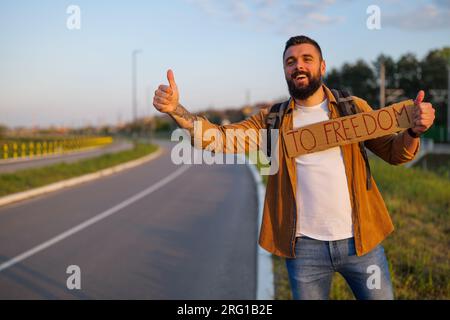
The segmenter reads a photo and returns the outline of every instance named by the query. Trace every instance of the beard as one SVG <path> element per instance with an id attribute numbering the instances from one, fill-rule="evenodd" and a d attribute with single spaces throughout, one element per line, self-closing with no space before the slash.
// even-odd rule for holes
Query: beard
<path id="1" fill-rule="evenodd" d="M 315 93 L 322 85 L 322 78 L 319 71 L 317 72 L 317 76 L 314 76 L 310 73 L 306 71 L 302 71 L 296 70 L 291 75 L 289 79 L 286 79 L 290 95 L 295 99 L 300 100 L 305 100 Z M 308 85 L 301 85 L 297 86 L 295 82 L 295 78 L 299 75 L 305 75 L 308 79 Z"/>

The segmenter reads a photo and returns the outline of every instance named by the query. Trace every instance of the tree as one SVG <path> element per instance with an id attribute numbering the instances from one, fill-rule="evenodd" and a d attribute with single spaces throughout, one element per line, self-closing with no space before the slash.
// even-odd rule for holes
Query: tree
<path id="1" fill-rule="evenodd" d="M 381 54 L 380 54 L 373 63 L 372 62 L 375 72 L 376 78 L 380 80 L 380 74 L 381 64 L 383 61 L 385 68 L 385 87 L 388 88 L 396 88 L 398 87 L 397 80 L 397 67 L 395 62 L 391 57 Z M 379 89 L 379 82 L 377 86 Z"/>
<path id="2" fill-rule="evenodd" d="M 448 73 L 447 67 L 448 69 L 450 66 L 450 47 L 445 47 L 445 48 L 430 51 L 420 64 L 422 73 L 422 79 L 421 83 L 422 89 L 424 89 L 426 93 L 426 100 L 432 102 L 436 111 L 436 118 L 435 123 L 436 129 L 438 126 L 445 127 L 447 123 L 447 116 L 448 108 L 446 108 L 447 101 Z"/>
<path id="3" fill-rule="evenodd" d="M 414 98 L 417 93 L 421 88 L 421 71 L 420 64 L 415 55 L 410 53 L 407 53 L 399 58 L 397 62 L 398 87 L 403 90 L 406 97 Z"/>
<path id="4" fill-rule="evenodd" d="M 358 96 L 366 100 L 371 104 L 376 103 L 378 94 L 376 90 L 376 80 L 374 72 L 368 64 L 362 60 L 358 60 L 355 64 L 345 63 L 340 70 L 336 69 L 332 69 L 326 76 L 324 81 L 329 88 L 344 89 L 348 91 L 353 95 Z"/>
<path id="5" fill-rule="evenodd" d="M 358 60 L 354 65 L 347 63 L 343 65 L 341 73 L 341 80 L 342 88 L 350 91 L 352 95 L 358 96 L 364 99 L 371 105 L 375 105 L 377 101 L 378 94 L 376 82 L 375 74 L 371 67 L 367 63 L 362 60 Z"/>
<path id="6" fill-rule="evenodd" d="M 337 69 L 332 69 L 329 73 L 328 71 L 324 79 L 324 83 L 330 88 L 334 88 L 338 89 L 342 87 L 342 81 L 340 71 Z"/>
<path id="7" fill-rule="evenodd" d="M 447 89 L 448 74 L 447 70 L 447 66 L 450 65 L 450 47 L 449 47 L 438 50 L 434 50 L 429 52 L 427 56 L 421 61 L 420 65 L 422 73 L 422 84 L 424 87 L 424 89 Z"/>
<path id="8" fill-rule="evenodd" d="M 0 140 L 4 139 L 6 136 L 6 132 L 7 134 L 8 128 L 4 125 L 0 124 Z"/>

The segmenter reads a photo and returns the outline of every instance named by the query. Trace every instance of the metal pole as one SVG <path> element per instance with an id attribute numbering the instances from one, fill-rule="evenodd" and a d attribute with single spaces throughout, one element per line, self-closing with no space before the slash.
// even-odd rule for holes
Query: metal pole
<path id="1" fill-rule="evenodd" d="M 136 85 L 137 81 L 136 76 L 137 78 L 136 64 L 137 66 L 136 59 L 137 54 L 141 52 L 141 50 L 133 50 L 132 53 L 132 111 L 133 121 L 134 123 L 137 119 L 137 89 Z"/>
<path id="2" fill-rule="evenodd" d="M 379 99 L 380 101 L 380 105 L 379 107 L 381 108 L 385 106 L 385 67 L 384 62 L 382 59 L 380 66 L 380 95 Z"/>
<path id="3" fill-rule="evenodd" d="M 448 77 L 447 81 L 448 85 L 447 96 L 447 142 L 450 142 L 450 64 L 448 64 L 447 67 L 448 73 Z"/>

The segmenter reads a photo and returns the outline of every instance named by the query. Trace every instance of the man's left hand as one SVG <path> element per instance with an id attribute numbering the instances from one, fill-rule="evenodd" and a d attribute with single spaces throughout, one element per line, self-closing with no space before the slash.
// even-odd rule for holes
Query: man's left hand
<path id="1" fill-rule="evenodd" d="M 423 102 L 425 94 L 423 90 L 420 90 L 415 100 L 415 106 L 413 114 L 414 125 L 411 129 L 415 134 L 420 135 L 429 129 L 432 125 L 434 121 L 435 117 L 435 110 L 432 106 L 432 104 L 427 102 Z"/>

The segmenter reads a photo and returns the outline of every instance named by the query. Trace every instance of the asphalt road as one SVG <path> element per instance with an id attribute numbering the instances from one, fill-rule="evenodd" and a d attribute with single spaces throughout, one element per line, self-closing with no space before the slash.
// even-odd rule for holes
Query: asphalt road
<path id="1" fill-rule="evenodd" d="M 155 160 L 132 169 L 107 177 L 37 198 L 0 208 L 0 299 L 255 299 L 256 285 L 257 214 L 256 192 L 250 171 L 243 165 L 204 165 L 176 166 L 171 162 L 170 150 Z M 69 265 L 78 265 L 81 271 L 81 289 L 69 290 L 65 284 L 70 275 L 65 272 Z"/>
<path id="2" fill-rule="evenodd" d="M 20 170 L 45 166 L 61 162 L 72 163 L 83 159 L 95 157 L 108 153 L 115 153 L 130 149 L 134 146 L 131 142 L 123 140 L 119 140 L 102 147 L 84 150 L 66 154 L 58 155 L 51 155 L 39 157 L 35 157 L 31 159 L 19 159 L 11 161 L 0 161 L 0 173 L 11 173 Z"/>

